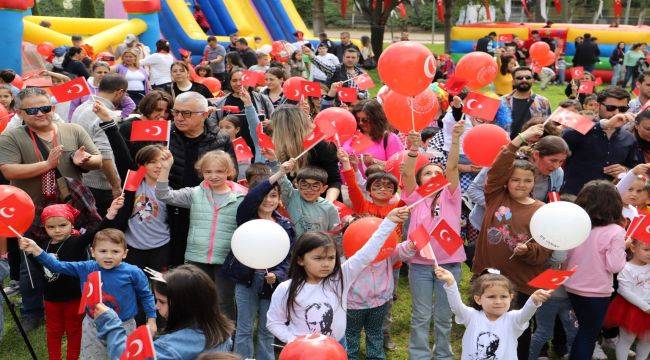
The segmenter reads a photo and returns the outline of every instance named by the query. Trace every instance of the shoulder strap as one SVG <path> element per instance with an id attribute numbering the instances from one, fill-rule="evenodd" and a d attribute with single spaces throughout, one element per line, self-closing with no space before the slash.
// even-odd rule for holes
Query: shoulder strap
<path id="1" fill-rule="evenodd" d="M 49 156 L 49 150 L 47 147 L 39 137 L 35 135 L 31 131 L 28 126 L 24 126 L 25 130 L 30 138 L 34 146 L 34 150 L 38 158 L 40 154 L 40 156 L 43 160 L 47 160 Z M 60 178 L 62 176 L 59 171 L 58 168 L 54 168 L 56 178 Z M 53 139 L 56 144 L 56 136 L 58 136 L 58 131 Z"/>

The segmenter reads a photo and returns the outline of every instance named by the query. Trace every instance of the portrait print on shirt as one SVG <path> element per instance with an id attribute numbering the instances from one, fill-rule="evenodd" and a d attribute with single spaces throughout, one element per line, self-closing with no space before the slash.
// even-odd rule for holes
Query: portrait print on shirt
<path id="1" fill-rule="evenodd" d="M 134 218 L 140 223 L 148 222 L 154 219 L 158 216 L 159 208 L 159 204 L 153 199 L 148 197 L 144 194 L 140 194 L 135 197 L 133 212 L 131 218 Z"/>
<path id="2" fill-rule="evenodd" d="M 499 337 L 495 334 L 490 332 L 482 332 L 477 336 L 476 343 L 476 351 L 474 355 L 473 360 L 497 360 L 497 350 L 499 346 L 500 341 Z"/>
<path id="3" fill-rule="evenodd" d="M 332 326 L 334 314 L 333 308 L 328 302 L 324 302 L 320 303 L 314 303 L 306 307 L 304 318 L 311 333 L 319 333 L 325 335 L 331 336 L 333 331 Z"/>

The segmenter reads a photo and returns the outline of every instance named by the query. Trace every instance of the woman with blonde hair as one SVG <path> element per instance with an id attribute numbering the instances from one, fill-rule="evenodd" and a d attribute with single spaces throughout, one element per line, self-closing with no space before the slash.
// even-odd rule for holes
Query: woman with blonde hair
<path id="1" fill-rule="evenodd" d="M 134 49 L 128 48 L 124 50 L 121 56 L 121 63 L 115 65 L 112 70 L 125 78 L 128 82 L 127 92 L 129 96 L 135 102 L 137 106 L 143 97 L 151 90 L 151 86 L 149 82 L 149 75 L 147 71 L 144 67 L 139 65 L 140 58 L 140 52 Z"/>

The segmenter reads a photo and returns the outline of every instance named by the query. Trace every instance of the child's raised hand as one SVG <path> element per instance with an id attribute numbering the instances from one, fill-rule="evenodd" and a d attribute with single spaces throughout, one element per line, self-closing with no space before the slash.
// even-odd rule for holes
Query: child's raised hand
<path id="1" fill-rule="evenodd" d="M 107 211 L 106 217 L 110 220 L 114 219 L 118 212 L 123 206 L 125 200 L 123 195 L 121 195 L 117 197 L 112 201 L 111 205 Z"/>
<path id="2" fill-rule="evenodd" d="M 410 150 L 416 151 L 419 150 L 420 145 L 421 141 L 421 137 L 420 133 L 415 131 L 412 131 L 408 134 L 407 139 L 407 143 L 409 144 Z"/>
<path id="3" fill-rule="evenodd" d="M 108 108 L 100 102 L 96 100 L 93 106 L 93 111 L 98 117 L 102 122 L 107 122 L 112 120 L 112 117 L 110 112 Z"/>
<path id="4" fill-rule="evenodd" d="M 530 143 L 538 141 L 542 136 L 544 132 L 544 124 L 538 124 L 533 126 L 532 126 L 522 133 L 521 134 L 521 135 L 526 141 Z"/>
<path id="5" fill-rule="evenodd" d="M 341 163 L 349 163 L 350 159 L 349 154 L 342 148 L 344 147 L 339 147 L 337 150 L 337 157 Z"/>
<path id="6" fill-rule="evenodd" d="M 387 214 L 386 218 L 391 221 L 395 223 L 401 223 L 405 221 L 408 217 L 409 215 L 409 209 L 406 207 L 400 207 L 392 210 Z"/>
<path id="7" fill-rule="evenodd" d="M 38 246 L 34 240 L 24 237 L 22 237 L 18 239 L 20 249 L 26 252 L 35 256 L 37 256 L 41 254 L 43 250 Z"/>
<path id="8" fill-rule="evenodd" d="M 435 274 L 437 278 L 443 281 L 444 281 L 447 286 L 454 284 L 455 280 L 452 273 L 449 271 L 443 268 L 444 267 L 437 266 L 434 271 Z"/>
<path id="9" fill-rule="evenodd" d="M 281 164 L 281 172 L 282 170 L 285 174 L 290 172 L 294 169 L 296 160 L 292 158 L 288 160 Z"/>
<path id="10" fill-rule="evenodd" d="M 648 176 L 649 174 L 650 166 L 647 164 L 640 164 L 636 166 L 631 170 L 635 175 L 644 176 Z"/>
<path id="11" fill-rule="evenodd" d="M 460 108 L 462 105 L 462 99 L 458 96 L 457 95 L 452 98 L 452 107 L 456 108 Z"/>
<path id="12" fill-rule="evenodd" d="M 164 149 L 163 152 L 161 159 L 161 165 L 163 169 L 167 170 L 171 169 L 174 160 L 173 157 L 172 153 L 168 149 Z"/>
<path id="13" fill-rule="evenodd" d="M 538 289 L 530 296 L 533 301 L 535 305 L 539 306 L 551 297 L 551 291 L 542 289 Z"/>
<path id="14" fill-rule="evenodd" d="M 262 150 L 261 148 L 261 155 L 264 156 L 267 160 L 272 162 L 277 160 L 277 158 L 274 150 L 272 149 L 267 149 L 263 148 Z"/>
<path id="15" fill-rule="evenodd" d="M 452 131 L 452 139 L 454 140 L 458 140 L 463 133 L 465 128 L 465 120 L 461 120 L 454 124 Z"/>

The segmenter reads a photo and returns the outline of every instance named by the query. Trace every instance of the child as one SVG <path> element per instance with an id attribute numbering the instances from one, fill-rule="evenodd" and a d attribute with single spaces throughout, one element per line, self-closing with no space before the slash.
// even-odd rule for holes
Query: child
<path id="1" fill-rule="evenodd" d="M 449 304 L 456 318 L 456 322 L 466 326 L 462 341 L 462 352 L 461 359 L 517 360 L 517 339 L 528 327 L 529 322 L 538 307 L 551 296 L 549 291 L 540 289 L 535 291 L 520 310 L 508 311 L 515 296 L 515 289 L 513 283 L 506 277 L 491 270 L 475 279 L 472 288 L 472 308 L 463 304 L 454 275 L 442 267 L 436 267 L 435 272 L 436 277 L 445 282 L 444 289 L 449 300 Z"/>
<path id="2" fill-rule="evenodd" d="M 270 66 L 270 58 L 268 54 L 262 52 L 258 52 L 256 55 L 257 59 L 257 64 L 254 65 L 249 68 L 250 71 L 253 71 L 265 73 L 269 68 Z"/>
<path id="3" fill-rule="evenodd" d="M 281 188 L 282 200 L 285 207 L 289 213 L 291 219 L 295 225 L 296 237 L 300 237 L 304 233 L 308 231 L 329 231 L 335 228 L 340 222 L 337 210 L 332 203 L 319 196 L 327 189 L 327 173 L 320 168 L 314 167 L 306 167 L 297 172 L 296 181 L 299 189 L 295 189 L 292 184 L 285 175 L 294 169 L 296 161 L 295 159 L 290 159 L 282 164 L 279 170 L 269 178 L 271 184 L 279 183 Z"/>
<path id="4" fill-rule="evenodd" d="M 237 308 L 237 324 L 234 351 L 246 358 L 255 358 L 259 360 L 274 360 L 273 336 L 266 327 L 266 318 L 272 293 L 280 282 L 284 281 L 288 278 L 289 254 L 280 264 L 265 270 L 258 270 L 252 269 L 240 263 L 231 251 L 226 258 L 222 272 L 235 282 L 235 296 Z M 250 182 L 251 189 L 244 198 L 237 210 L 237 224 L 241 225 L 253 219 L 266 219 L 274 222 L 281 226 L 287 233 L 291 244 L 294 243 L 295 233 L 290 220 L 280 214 L 277 210 L 280 204 L 281 192 L 280 187 L 277 183 L 272 185 L 269 181 L 258 177 Z M 257 357 L 254 356 L 253 332 L 256 314 L 258 318 L 257 351 Z"/>
<path id="5" fill-rule="evenodd" d="M 136 324 L 134 318 L 137 312 L 138 301 L 143 308 L 147 317 L 147 324 L 155 334 L 156 328 L 156 312 L 153 295 L 149 289 L 147 278 L 140 269 L 132 265 L 122 262 L 126 256 L 127 251 L 125 236 L 121 231 L 114 229 L 105 229 L 96 233 L 91 248 L 91 254 L 95 260 L 72 262 L 63 262 L 42 249 L 32 240 L 24 237 L 20 239 L 20 248 L 34 256 L 47 269 L 52 272 L 70 276 L 78 277 L 82 289 L 89 273 L 101 271 L 102 289 L 102 297 L 107 304 L 118 312 L 119 320 L 127 332 L 133 331 Z M 107 355 L 107 350 L 105 345 L 97 339 L 97 330 L 92 321 L 91 317 L 87 315 L 82 322 L 81 354 L 80 359 L 105 359 Z"/>
<path id="6" fill-rule="evenodd" d="M 616 187 L 624 203 L 623 212 L 623 216 L 630 221 L 640 214 L 647 215 L 648 211 L 646 203 L 648 199 L 648 187 L 647 183 L 648 171 L 650 168 L 647 164 L 639 164 L 630 171 L 617 183 Z"/>
<path id="7" fill-rule="evenodd" d="M 618 275 L 618 294 L 609 307 L 604 323 L 606 327 L 618 326 L 620 330 L 619 340 L 616 345 L 616 359 L 627 359 L 630 348 L 636 338 L 638 338 L 636 349 L 636 359 L 647 359 L 650 352 L 650 244 L 633 239 L 630 248 L 633 255 L 631 260 L 627 262 L 624 268 Z"/>
<path id="8" fill-rule="evenodd" d="M 621 226 L 625 221 L 622 215 L 623 204 L 621 198 L 616 189 L 610 182 L 602 180 L 593 180 L 584 185 L 577 197 L 575 203 L 584 208 L 591 220 L 592 229 L 587 239 L 579 246 L 569 251 L 565 268 L 570 269 L 576 268 L 576 273 L 564 283 L 580 326 L 573 344 L 570 355 L 570 359 L 587 359 L 591 357 L 610 301 L 610 297 L 613 291 L 613 274 L 620 272 L 625 265 L 625 230 Z"/>
<path id="9" fill-rule="evenodd" d="M 583 105 L 583 110 L 591 112 L 597 114 L 598 112 L 599 105 L 597 101 L 597 95 L 593 94 L 590 94 L 585 97 Z"/>
<path id="10" fill-rule="evenodd" d="M 167 321 L 163 334 L 152 341 L 157 360 L 194 359 L 204 350 L 217 351 L 228 351 L 232 345 L 230 337 L 233 331 L 233 324 L 219 311 L 217 290 L 211 280 L 203 271 L 192 265 L 182 265 L 159 277 L 154 277 L 153 289 L 157 303 L 156 307 L 161 316 Z M 124 352 L 127 332 L 121 325 L 115 312 L 101 303 L 95 307 L 95 318 L 94 322 L 98 329 L 98 337 L 107 344 L 110 359 L 117 359 Z"/>
<path id="11" fill-rule="evenodd" d="M 14 114 L 14 98 L 12 90 L 10 85 L 2 84 L 0 86 L 0 104 L 7 110 L 9 114 Z M 10 116 L 9 117 L 5 120 L 9 120 Z"/>
<path id="12" fill-rule="evenodd" d="M 406 219 L 409 211 L 405 208 L 396 208 L 391 211 L 363 247 L 341 265 L 341 254 L 332 237 L 324 232 L 307 232 L 299 238 L 293 249 L 290 268 L 290 279 L 281 283 L 273 294 L 267 317 L 267 327 L 277 338 L 286 343 L 293 341 L 297 336 L 318 333 L 332 337 L 340 342 L 344 341 L 346 322 L 347 298 L 353 281 L 365 267 L 369 265 L 378 254 L 385 241 L 398 224 Z M 291 160 L 281 165 L 288 171 L 292 167 Z"/>
<path id="13" fill-rule="evenodd" d="M 205 65 L 197 65 L 194 69 L 198 77 L 202 78 L 213 77 L 212 70 L 209 66 Z"/>
<path id="14" fill-rule="evenodd" d="M 230 244 L 231 238 L 237 226 L 236 217 L 237 209 L 243 199 L 243 194 L 236 192 L 236 185 L 227 179 L 235 173 L 233 161 L 229 154 L 221 150 L 209 151 L 199 158 L 194 167 L 203 179 L 200 185 L 193 187 L 188 187 L 177 190 L 170 189 L 168 179 L 170 170 L 173 163 L 173 156 L 169 150 L 165 150 L 162 159 L 162 167 L 156 187 L 156 197 L 166 204 L 190 209 L 190 225 L 185 256 L 185 261 L 195 265 L 206 272 L 215 282 L 219 294 L 220 308 L 230 319 L 235 319 L 234 300 L 234 283 L 218 272 L 230 250 Z"/>
<path id="15" fill-rule="evenodd" d="M 413 209 L 408 228 L 408 234 L 413 233 L 421 224 L 429 233 L 444 219 L 456 232 L 460 234 L 461 194 L 459 172 L 458 168 L 460 145 L 460 137 L 464 130 L 464 121 L 459 121 L 453 125 L 445 175 L 450 185 L 435 195 L 421 202 L 422 197 L 416 190 L 418 186 L 443 173 L 442 168 L 435 164 L 428 164 L 419 169 L 416 174 L 415 169 L 421 135 L 413 131 L 409 136 L 410 150 L 404 164 L 403 188 L 402 199 L 407 205 L 419 202 Z M 452 313 L 441 283 L 435 280 L 431 266 L 437 263 L 433 260 L 417 254 L 409 262 L 409 281 L 413 304 L 409 345 L 409 357 L 414 359 L 431 358 L 432 354 L 429 345 L 429 334 L 432 316 L 435 322 L 434 329 L 436 343 L 433 358 L 453 358 L 450 341 Z M 443 249 L 437 240 L 431 239 L 430 244 L 439 265 L 449 269 L 460 282 L 461 264 L 467 259 L 462 245 L 451 256 Z"/>

